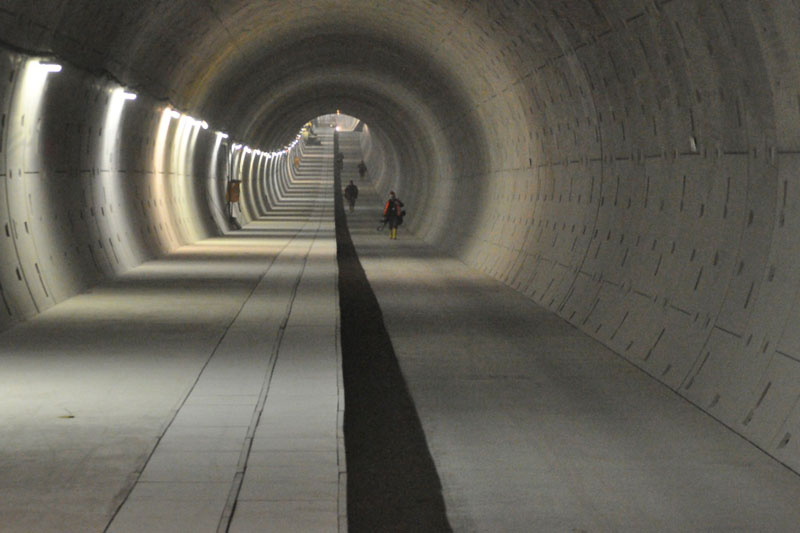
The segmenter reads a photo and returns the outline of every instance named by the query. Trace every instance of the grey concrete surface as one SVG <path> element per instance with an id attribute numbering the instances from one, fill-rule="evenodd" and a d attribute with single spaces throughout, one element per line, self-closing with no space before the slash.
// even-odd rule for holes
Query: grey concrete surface
<path id="1" fill-rule="evenodd" d="M 343 408 L 337 330 L 336 262 L 333 223 L 331 144 L 306 152 L 304 162 L 287 188 L 284 207 L 234 233 L 181 247 L 162 259 L 144 263 L 117 278 L 63 302 L 0 335 L 0 389 L 2 393 L 0 456 L 0 531 L 103 531 L 123 532 L 208 531 L 276 531 L 296 531 L 297 524 L 307 524 L 306 532 L 347 530 L 339 478 L 345 471 L 341 426 Z"/>
<path id="2" fill-rule="evenodd" d="M 381 306 L 387 329 L 416 405 L 443 485 L 448 515 L 455 531 L 627 531 L 631 532 L 740 531 L 796 531 L 800 520 L 800 477 L 572 325 L 499 282 L 438 251 L 401 228 L 397 242 L 388 240 L 388 231 L 374 231 L 382 202 L 364 181 L 355 214 L 348 214 L 348 224 L 363 266 Z"/>
<path id="3" fill-rule="evenodd" d="M 192 1 L 119 3 L 55 0 L 44 10 L 37 3 L 0 0 L 0 33 L 8 46 L 0 59 L 4 111 L 0 233 L 0 329 L 27 318 L 115 274 L 228 227 L 221 205 L 226 175 L 243 178 L 243 218 L 249 221 L 278 204 L 291 170 L 284 161 L 232 148 L 241 143 L 270 152 L 288 144 L 305 120 L 340 109 L 367 122 L 364 153 L 379 191 L 395 188 L 416 206 L 406 221 L 422 238 L 508 285 L 582 329 L 792 468 L 800 466 L 800 340 L 798 336 L 797 201 L 800 140 L 798 3 L 793 1 L 677 0 L 475 2 L 415 0 L 400 5 L 350 0 L 322 5 L 315 0 L 264 2 L 241 0 L 201 4 Z M 165 120 L 165 100 L 212 125 L 205 131 L 186 118 Z M 63 72 L 42 76 L 38 60 L 62 60 Z M 121 103 L 122 85 L 141 93 L 135 102 Z M 220 144 L 215 128 L 233 136 Z"/>
<path id="4" fill-rule="evenodd" d="M 47 2 L 0 1 L 0 331 L 18 325 L 94 287 L 126 283 L 118 276 L 157 258 L 174 275 L 168 254 L 231 229 L 223 203 L 227 179 L 242 179 L 242 220 L 249 222 L 297 202 L 286 193 L 295 173 L 290 161 L 304 150 L 302 144 L 278 155 L 308 119 L 337 110 L 365 121 L 358 126 L 371 181 L 382 195 L 392 187 L 411 204 L 407 226 L 437 250 L 451 254 L 573 324 L 795 471 L 800 471 L 800 343 L 798 204 L 800 3 L 786 0 L 438 1 L 293 0 L 165 1 L 51 0 Z M 202 328 L 187 323 L 185 308 L 166 307 L 133 316 L 182 325 L 181 336 Z M 70 358 L 52 352 L 53 368 L 68 372 Z M 112 353 L 126 353 L 125 340 L 137 337 L 121 330 Z M 218 329 L 220 323 L 203 308 L 204 326 Z M 200 276 L 203 262 L 187 260 L 186 270 Z M 109 302 L 108 316 L 130 311 Z M 180 344 L 164 330 L 164 347 Z M 101 355 L 90 369 L 109 365 Z M 137 100 L 126 100 L 125 89 L 139 94 Z M 152 294 L 173 287 L 153 284 Z M 284 211 L 281 222 L 296 220 Z"/>

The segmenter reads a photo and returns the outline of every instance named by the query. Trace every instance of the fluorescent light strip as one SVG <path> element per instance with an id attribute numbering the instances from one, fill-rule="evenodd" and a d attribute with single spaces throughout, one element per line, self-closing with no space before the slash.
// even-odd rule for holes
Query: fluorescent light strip
<path id="1" fill-rule="evenodd" d="M 56 63 L 39 61 L 38 65 L 45 71 L 51 73 L 57 73 L 62 71 L 62 65 Z"/>

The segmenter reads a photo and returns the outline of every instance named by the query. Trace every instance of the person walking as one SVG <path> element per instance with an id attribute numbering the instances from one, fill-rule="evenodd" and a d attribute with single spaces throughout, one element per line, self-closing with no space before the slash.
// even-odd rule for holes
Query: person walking
<path id="1" fill-rule="evenodd" d="M 344 191 L 344 196 L 347 200 L 349 205 L 349 210 L 351 214 L 354 210 L 355 203 L 358 196 L 358 188 L 351 179 Z"/>
<path id="2" fill-rule="evenodd" d="M 406 212 L 402 209 L 404 206 L 403 202 L 397 198 L 394 191 L 390 191 L 388 200 L 385 205 L 383 216 L 385 222 L 388 222 L 390 229 L 390 239 L 396 240 L 397 236 L 397 227 L 402 224 L 403 218 Z"/>
<path id="3" fill-rule="evenodd" d="M 363 180 L 367 171 L 367 167 L 364 161 L 362 160 L 361 160 L 358 166 L 358 170 L 360 178 Z"/>

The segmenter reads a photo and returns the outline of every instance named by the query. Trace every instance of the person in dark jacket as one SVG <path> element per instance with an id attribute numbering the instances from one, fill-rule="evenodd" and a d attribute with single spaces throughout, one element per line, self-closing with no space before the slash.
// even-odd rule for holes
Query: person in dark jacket
<path id="1" fill-rule="evenodd" d="M 390 236 L 393 240 L 397 238 L 397 228 L 402 222 L 405 211 L 402 209 L 404 206 L 403 202 L 398 199 L 393 191 L 390 191 L 388 200 L 385 205 L 383 216 L 384 216 L 384 221 L 388 223 L 391 231 Z"/>
<path id="2" fill-rule="evenodd" d="M 349 211 L 352 213 L 354 210 L 355 203 L 358 196 L 358 188 L 351 179 L 344 191 L 344 196 L 348 202 L 349 206 Z"/>
<path id="3" fill-rule="evenodd" d="M 358 170 L 360 178 L 363 180 L 367 171 L 366 163 L 362 160 L 361 160 L 358 166 Z"/>

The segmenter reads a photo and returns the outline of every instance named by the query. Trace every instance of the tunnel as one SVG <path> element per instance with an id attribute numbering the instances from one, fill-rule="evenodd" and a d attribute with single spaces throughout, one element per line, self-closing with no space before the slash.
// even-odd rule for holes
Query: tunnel
<path id="1" fill-rule="evenodd" d="M 800 4 L 778 0 L 410 0 L 188 1 L 0 0 L 0 424 L 0 530 L 26 531 L 795 531 L 800 521 L 800 269 L 795 265 L 800 239 Z M 407 213 L 394 241 L 380 224 L 388 191 L 395 191 Z M 340 192 L 350 179 L 361 189 L 354 212 L 346 212 Z"/>

